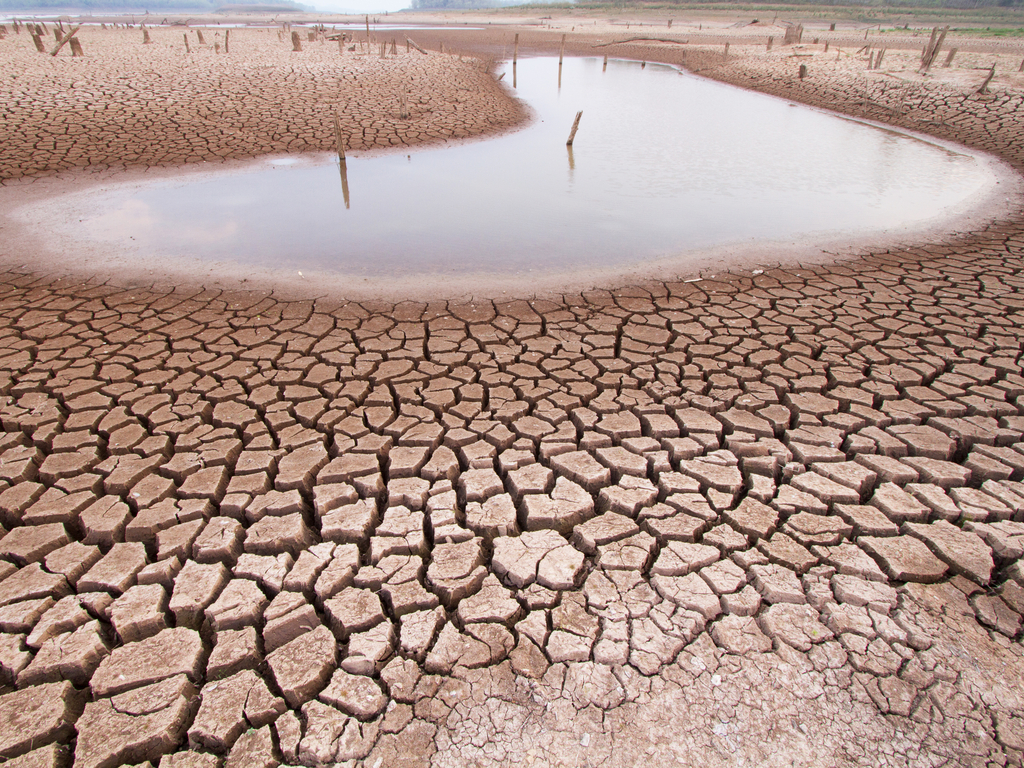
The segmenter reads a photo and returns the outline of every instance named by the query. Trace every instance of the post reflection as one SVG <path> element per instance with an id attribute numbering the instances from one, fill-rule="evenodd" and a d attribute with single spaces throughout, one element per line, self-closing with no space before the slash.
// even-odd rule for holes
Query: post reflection
<path id="1" fill-rule="evenodd" d="M 340 169 L 341 183 L 345 208 L 350 210 L 350 195 L 347 174 L 347 164 L 345 158 L 340 158 Z"/>

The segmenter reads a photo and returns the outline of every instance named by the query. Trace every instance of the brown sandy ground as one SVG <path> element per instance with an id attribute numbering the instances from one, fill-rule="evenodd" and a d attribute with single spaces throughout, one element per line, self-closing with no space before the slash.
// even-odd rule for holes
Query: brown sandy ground
<path id="1" fill-rule="evenodd" d="M 1012 219 L 942 246 L 871 254 L 844 264 L 587 292 L 550 301 L 402 304 L 277 300 L 274 295 L 85 284 L 32 274 L 4 274 L 0 290 L 1 389 L 0 598 L 0 754 L 12 765 L 405 765 L 1020 765 L 1024 748 L 1020 636 L 1024 599 L 1024 377 L 1021 372 L 1024 230 Z M 873 74 L 818 72 L 801 83 L 785 53 L 730 62 L 690 50 L 691 64 L 724 79 L 929 130 L 994 152 L 1021 168 L 1017 92 L 1003 84 L 991 97 L 952 100 L 953 87 L 919 84 L 903 110 Z"/>

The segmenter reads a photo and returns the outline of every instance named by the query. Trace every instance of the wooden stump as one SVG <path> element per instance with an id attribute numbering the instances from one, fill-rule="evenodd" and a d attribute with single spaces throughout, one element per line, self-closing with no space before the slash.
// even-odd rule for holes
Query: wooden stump
<path id="1" fill-rule="evenodd" d="M 582 111 L 578 111 L 575 117 L 566 145 L 570 147 L 573 145 L 574 139 L 578 129 L 583 112 Z"/>
<path id="2" fill-rule="evenodd" d="M 300 36 L 297 31 L 293 31 L 291 34 L 292 43 L 293 47 L 293 52 L 302 52 L 302 46 Z"/>
<path id="3" fill-rule="evenodd" d="M 37 51 L 41 53 L 45 53 L 45 47 L 43 42 L 41 36 L 33 32 L 31 35 Z"/>
<path id="4" fill-rule="evenodd" d="M 202 30 L 196 30 L 197 37 L 198 41 L 201 45 L 205 45 L 205 42 Z"/>
<path id="5" fill-rule="evenodd" d="M 147 27 L 143 27 L 142 32 L 143 30 L 143 44 L 152 44 L 149 31 Z"/>
<path id="6" fill-rule="evenodd" d="M 190 47 L 188 38 L 187 33 L 184 33 L 183 35 L 185 47 L 186 49 L 186 53 L 190 53 Z"/>
<path id="7" fill-rule="evenodd" d="M 69 42 L 73 57 L 84 57 L 84 52 L 81 44 L 77 37 L 72 37 Z"/>
<path id="8" fill-rule="evenodd" d="M 807 74 L 807 65 L 801 64 L 799 68 L 799 79 L 804 79 Z"/>

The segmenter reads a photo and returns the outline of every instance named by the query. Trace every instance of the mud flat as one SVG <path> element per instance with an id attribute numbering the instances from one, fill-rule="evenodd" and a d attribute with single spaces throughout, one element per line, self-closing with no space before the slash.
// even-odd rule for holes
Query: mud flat
<path id="1" fill-rule="evenodd" d="M 840 264 L 722 274 L 693 282 L 655 281 L 541 299 L 411 302 L 284 299 L 267 292 L 115 284 L 47 276 L 43 267 L 4 272 L 0 281 L 0 483 L 0 723 L 0 754 L 12 765 L 369 765 L 879 765 L 1020 765 L 1024 741 L 1021 629 L 1024 606 L 1024 377 L 1021 372 L 1024 226 L 1009 214 L 978 230 L 921 247 L 878 250 Z M 1020 170 L 1021 92 L 1005 81 L 978 98 L 953 85 L 925 81 L 893 89 L 887 76 L 830 73 L 821 61 L 800 81 L 788 52 L 730 58 L 711 50 L 686 50 L 689 64 L 721 79 L 935 134 L 995 154 Z M 641 59 L 683 57 L 676 52 L 633 49 Z"/>

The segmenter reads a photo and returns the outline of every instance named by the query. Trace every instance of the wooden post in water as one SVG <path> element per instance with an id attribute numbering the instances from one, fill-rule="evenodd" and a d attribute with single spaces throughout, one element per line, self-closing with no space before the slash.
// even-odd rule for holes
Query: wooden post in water
<path id="1" fill-rule="evenodd" d="M 564 51 L 566 36 L 567 35 L 563 34 L 561 40 L 561 44 L 559 58 L 559 65 L 561 68 L 563 60 Z"/>
<path id="2" fill-rule="evenodd" d="M 76 35 L 70 39 L 69 43 L 72 53 L 72 57 L 84 57 L 84 52 L 80 42 Z"/>
<path id="3" fill-rule="evenodd" d="M 296 31 L 292 31 L 291 36 L 293 48 L 293 52 L 301 52 L 302 48 L 301 39 L 299 33 Z"/>
<path id="4" fill-rule="evenodd" d="M 513 65 L 515 65 L 517 61 L 518 53 L 519 39 L 519 35 L 520 34 L 516 33 L 514 39 Z"/>
<path id="5" fill-rule="evenodd" d="M 958 48 L 955 47 L 951 48 L 943 65 L 943 68 L 949 68 L 958 52 Z"/>
<path id="6" fill-rule="evenodd" d="M 349 199 L 349 193 L 347 175 L 347 164 L 344 147 L 344 142 L 341 129 L 340 118 L 336 109 L 333 114 L 336 139 L 336 143 L 339 160 L 343 195 L 346 208 L 347 210 L 350 204 Z"/>
<path id="7" fill-rule="evenodd" d="M 993 78 L 995 73 L 996 66 L 997 65 L 993 64 L 987 76 L 984 81 L 976 92 L 978 94 L 985 94 L 989 91 L 987 89 L 989 84 Z"/>
<path id="8" fill-rule="evenodd" d="M 578 111 L 575 117 L 566 145 L 570 147 L 573 145 L 574 139 L 578 129 L 583 112 L 582 111 Z"/>
<path id="9" fill-rule="evenodd" d="M 603 63 L 603 67 L 602 72 L 606 71 L 608 62 L 608 57 L 606 54 L 604 57 Z"/>

